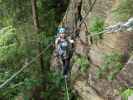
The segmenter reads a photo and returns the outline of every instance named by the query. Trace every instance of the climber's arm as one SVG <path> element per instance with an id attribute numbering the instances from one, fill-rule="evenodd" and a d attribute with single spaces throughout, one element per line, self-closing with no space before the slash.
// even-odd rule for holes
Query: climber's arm
<path id="1" fill-rule="evenodd" d="M 71 39 L 68 41 L 72 44 L 74 44 L 74 40 L 72 39 Z"/>
<path id="2" fill-rule="evenodd" d="M 57 48 L 60 38 L 57 38 L 55 41 L 55 48 Z"/>

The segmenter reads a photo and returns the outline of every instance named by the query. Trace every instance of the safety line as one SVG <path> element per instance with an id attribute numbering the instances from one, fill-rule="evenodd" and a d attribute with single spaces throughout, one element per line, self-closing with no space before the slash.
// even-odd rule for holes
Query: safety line
<path id="1" fill-rule="evenodd" d="M 67 78 L 65 76 L 65 86 L 67 94 L 67 100 L 70 100 L 69 92 L 67 82 Z"/>
<path id="2" fill-rule="evenodd" d="M 11 81 L 18 75 L 26 68 L 38 59 L 38 57 L 39 57 L 50 48 L 53 43 L 52 41 L 42 52 L 35 57 L 28 63 L 25 64 L 20 70 L 13 74 L 13 75 L 0 85 L 0 89 L 1 89 Z"/>

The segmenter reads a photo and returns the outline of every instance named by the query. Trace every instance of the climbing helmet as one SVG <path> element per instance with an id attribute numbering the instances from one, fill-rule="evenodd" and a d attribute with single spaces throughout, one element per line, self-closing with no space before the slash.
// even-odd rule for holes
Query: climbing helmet
<path id="1" fill-rule="evenodd" d="M 59 31 L 58 33 L 64 33 L 65 32 L 65 28 L 59 28 L 58 32 Z"/>

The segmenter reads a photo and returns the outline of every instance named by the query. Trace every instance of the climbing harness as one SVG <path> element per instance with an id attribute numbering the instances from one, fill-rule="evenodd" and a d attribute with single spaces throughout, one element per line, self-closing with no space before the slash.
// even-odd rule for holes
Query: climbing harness
<path id="1" fill-rule="evenodd" d="M 68 88 L 67 79 L 65 76 L 64 80 L 65 78 L 65 88 L 67 96 L 67 100 L 70 100 L 69 92 Z"/>
<path id="2" fill-rule="evenodd" d="M 63 41 L 65 42 L 59 43 L 58 50 L 57 50 L 60 56 L 64 58 L 66 58 L 68 51 L 69 53 L 68 49 L 68 45 L 67 41 Z"/>
<path id="3" fill-rule="evenodd" d="M 72 49 L 72 45 L 71 41 L 73 40 L 69 40 L 65 39 L 64 40 L 60 41 L 62 40 L 56 40 L 59 41 L 57 45 L 56 43 L 57 46 L 56 51 L 59 56 L 61 56 L 61 59 L 63 56 L 63 59 L 68 58 L 69 58 L 68 54 L 69 56 L 70 52 L 72 52 L 73 47 Z"/>

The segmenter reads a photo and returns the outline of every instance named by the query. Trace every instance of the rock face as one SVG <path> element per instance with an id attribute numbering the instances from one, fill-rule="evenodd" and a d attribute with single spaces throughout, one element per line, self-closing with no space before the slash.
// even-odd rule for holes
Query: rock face
<path id="1" fill-rule="evenodd" d="M 103 35 L 103 39 L 95 45 L 91 45 L 90 54 L 91 62 L 92 60 L 93 64 L 97 65 L 101 65 L 103 62 L 102 63 L 103 55 L 104 55 L 111 52 L 119 52 L 123 54 L 127 52 L 128 54 L 128 51 L 129 47 L 130 49 L 129 44 L 131 44 L 133 40 L 133 18 L 131 18 L 126 22 L 122 22 L 115 25 L 110 26 L 106 28 L 105 32 L 107 33 Z"/>
<path id="2" fill-rule="evenodd" d="M 111 15 L 112 9 L 116 8 L 118 5 L 120 0 L 97 0 L 97 1 L 92 11 L 81 26 L 80 33 L 80 37 L 75 40 L 75 56 L 76 54 L 84 56 L 87 56 L 91 62 L 90 66 L 83 75 L 80 72 L 80 66 L 74 63 L 73 64 L 71 72 L 72 78 L 72 85 L 79 95 L 80 99 L 78 100 L 122 100 L 120 96 L 119 95 L 119 91 L 123 86 L 127 86 L 128 87 L 133 86 L 133 74 L 132 76 L 133 70 L 133 57 L 129 56 L 133 50 L 133 48 L 128 45 L 133 43 L 133 19 L 131 19 L 126 22 L 121 22 L 116 24 Z M 103 62 L 103 56 L 112 52 L 114 52 L 112 51 L 118 52 L 124 55 L 128 55 L 128 56 L 123 64 L 123 66 L 125 66 L 120 72 L 115 80 L 111 81 L 109 81 L 105 79 L 97 79 L 96 76 L 96 72 L 99 67 Z M 70 4 L 65 15 L 63 20 L 64 26 L 66 26 L 70 31 L 71 29 L 70 34 L 75 27 L 80 24 L 80 19 L 77 20 L 78 13 L 80 12 L 81 16 L 84 18 L 88 12 L 90 5 L 94 0 L 70 0 Z M 104 19 L 107 26 L 106 30 L 103 35 L 103 39 L 99 41 L 95 44 L 91 44 L 89 34 L 87 34 L 89 30 L 90 20 L 92 20 L 94 16 L 100 16 Z M 54 68 L 51 68 L 57 70 L 59 66 L 61 66 L 55 58 L 54 57 L 51 61 Z M 81 6 L 80 10 L 77 5 L 81 5 Z"/>
<path id="3" fill-rule="evenodd" d="M 89 86 L 84 80 L 82 81 L 76 81 L 75 86 L 74 84 L 74 88 L 78 91 L 78 93 L 80 96 L 82 100 L 104 100 L 99 96 L 98 95 L 95 90 L 90 87 Z"/>
<path id="4" fill-rule="evenodd" d="M 86 21 L 85 21 L 88 27 L 89 30 L 90 21 L 91 19 L 92 21 L 93 17 L 101 17 L 105 19 L 106 19 L 107 16 L 110 11 L 111 8 L 114 0 L 97 0 L 95 5 L 92 10 L 91 14 L 86 18 Z M 82 9 L 81 11 L 83 12 L 81 12 L 83 17 L 85 16 L 89 9 L 90 5 L 90 4 L 94 2 L 94 0 L 83 0 L 83 2 L 82 6 L 83 4 Z M 88 2 L 91 1 L 93 2 Z"/>
<path id="5" fill-rule="evenodd" d="M 90 51 L 90 58 L 93 63 L 93 64 L 97 65 L 101 65 L 103 60 L 103 56 L 108 53 L 115 52 L 113 51 L 118 52 L 119 52 L 123 54 L 126 52 L 127 52 L 129 51 L 125 51 L 129 48 L 129 43 L 132 41 L 133 37 L 133 33 L 131 32 L 117 32 L 115 33 L 108 33 L 104 35 L 102 40 L 98 43 L 96 45 L 92 45 Z"/>
<path id="6" fill-rule="evenodd" d="M 128 61 L 126 65 L 125 66 L 118 75 L 117 78 L 120 82 L 121 83 L 126 86 L 128 87 L 132 87 L 133 85 L 133 74 L 132 76 L 133 72 L 133 55 Z"/>

